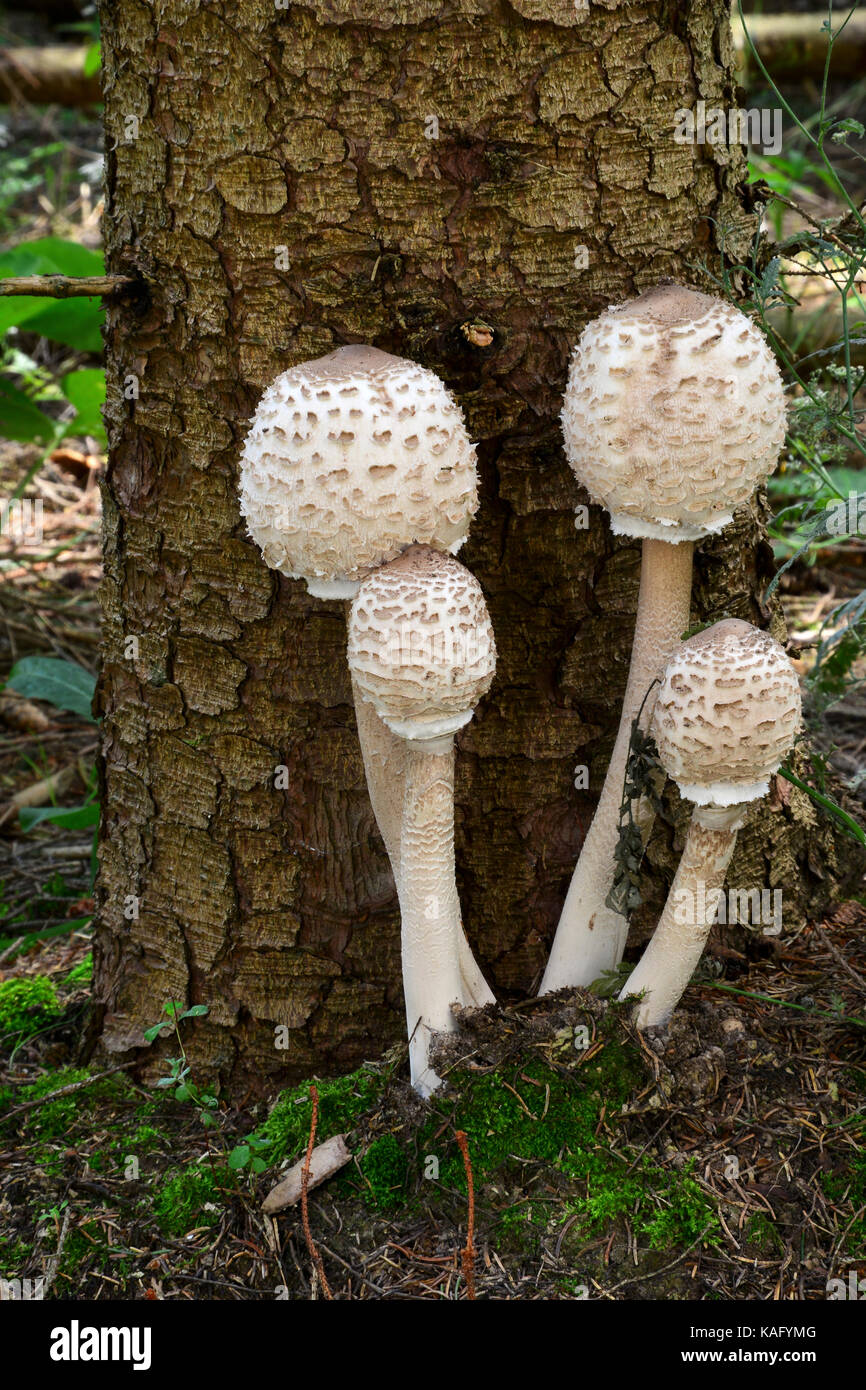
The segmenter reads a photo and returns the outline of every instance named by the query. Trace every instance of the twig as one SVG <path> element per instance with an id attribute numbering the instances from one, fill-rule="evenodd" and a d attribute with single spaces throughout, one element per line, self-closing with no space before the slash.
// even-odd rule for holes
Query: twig
<path id="1" fill-rule="evenodd" d="M 377 1293 L 386 1298 L 393 1296 L 382 1286 L 373 1281 L 352 1266 L 341 1256 L 322 1243 L 321 1248 L 333 1259 L 339 1263 L 355 1278 Z"/>
<path id="2" fill-rule="evenodd" d="M 12 1117 L 23 1112 L 28 1111 L 63 1096 L 76 1092 L 104 1078 L 128 1069 L 138 1063 L 128 1062 L 74 1083 L 69 1084 L 39 1098 L 23 1103 L 4 1113 L 0 1113 L 0 1123 L 4 1123 Z"/>
<path id="3" fill-rule="evenodd" d="M 312 1083 L 309 1088 L 312 1105 L 310 1132 L 302 1176 L 301 1204 L 303 1229 L 307 1247 L 326 1299 L 333 1300 L 333 1295 L 326 1277 L 321 1257 L 314 1243 L 309 1222 L 308 1201 L 308 1189 L 311 1159 L 314 1146 L 318 1119 L 318 1106 L 319 1100 L 316 1086 Z"/>
<path id="4" fill-rule="evenodd" d="M 105 297 L 124 292 L 138 283 L 133 277 L 122 275 L 71 277 L 59 274 L 6 277 L 0 281 L 0 297 L 20 295 L 63 299 L 73 297 Z"/>
<path id="5" fill-rule="evenodd" d="M 474 1271 L 475 1252 L 474 1239 L 474 1182 L 466 1131 L 456 1130 L 455 1137 L 462 1155 L 466 1174 L 468 1197 L 468 1218 L 466 1243 L 461 1253 L 464 1278 L 466 1283 L 467 1299 L 472 1300 L 476 1298 Z"/>
<path id="6" fill-rule="evenodd" d="M 616 1290 L 630 1284 L 636 1283 L 655 1278 L 681 1264 L 702 1240 L 712 1226 L 712 1222 L 710 1222 L 688 1248 L 672 1261 L 660 1268 L 647 1274 L 642 1274 L 621 1281 L 614 1285 L 602 1290 L 603 1295 L 608 1296 Z"/>
<path id="7" fill-rule="evenodd" d="M 67 1235 L 71 1213 L 71 1209 L 67 1207 L 64 1213 L 55 1254 L 46 1261 L 46 1273 L 41 1294 L 42 1298 L 50 1291 L 57 1274 Z"/>

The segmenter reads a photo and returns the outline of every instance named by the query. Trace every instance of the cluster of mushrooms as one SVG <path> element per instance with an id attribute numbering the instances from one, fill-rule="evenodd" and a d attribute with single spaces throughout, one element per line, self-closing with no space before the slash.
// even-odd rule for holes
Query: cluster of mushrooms
<path id="1" fill-rule="evenodd" d="M 641 584 L 630 671 L 619 730 L 598 806 L 573 875 L 540 992 L 589 984 L 621 963 L 629 922 L 605 902 L 613 885 L 626 765 L 634 721 L 654 736 L 662 766 L 694 808 L 682 859 L 656 931 L 620 996 L 637 996 L 640 1028 L 666 1023 L 688 983 L 709 935 L 737 835 L 750 803 L 765 795 L 799 728 L 800 698 L 797 677 L 777 641 L 745 622 L 727 619 L 681 642 L 689 625 L 693 545 L 724 527 L 776 465 L 785 434 L 785 394 L 773 356 L 752 321 L 723 300 L 668 282 L 602 314 L 585 329 L 573 354 L 562 416 L 567 456 L 578 480 L 610 514 L 612 532 L 642 538 Z M 442 1084 L 429 1059 L 432 1034 L 456 1028 L 454 1006 L 481 1007 L 494 1000 L 464 934 L 456 885 L 454 839 L 454 737 L 491 686 L 496 656 L 492 627 L 480 584 L 455 557 L 478 505 L 475 453 L 456 403 L 434 372 L 369 346 L 348 346 L 282 373 L 262 395 L 241 458 L 241 510 L 268 566 L 306 583 L 310 594 L 347 603 L 348 652 L 357 724 L 372 807 L 393 869 L 400 904 L 402 962 L 412 1084 L 425 1097 Z M 645 844 L 652 825 L 652 809 L 643 797 L 631 810 Z"/>

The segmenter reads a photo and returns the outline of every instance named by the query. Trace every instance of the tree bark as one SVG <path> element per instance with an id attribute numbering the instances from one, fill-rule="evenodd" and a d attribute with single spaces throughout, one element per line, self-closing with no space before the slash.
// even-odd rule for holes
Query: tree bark
<path id="1" fill-rule="evenodd" d="M 483 505 L 461 557 L 483 584 L 496 632 L 500 663 L 492 692 L 457 741 L 457 858 L 464 926 L 486 974 L 499 992 L 527 993 L 538 980 L 616 732 L 637 597 L 640 544 L 613 540 L 598 508 L 586 529 L 575 529 L 574 504 L 585 502 L 562 455 L 558 417 L 570 349 L 587 320 L 666 275 L 697 280 L 696 263 L 718 257 L 721 226 L 732 254 L 743 252 L 752 224 L 738 198 L 745 170 L 739 151 L 674 143 L 677 107 L 736 101 L 726 0 L 627 4 L 596 0 L 587 16 L 569 0 L 412 0 L 315 0 L 283 10 L 264 0 L 205 6 L 191 0 L 103 4 L 108 271 L 146 280 L 149 302 L 107 307 L 109 468 L 105 488 L 104 668 L 98 697 L 105 728 L 94 1035 L 114 1055 L 138 1047 L 167 999 L 209 1004 L 210 1014 L 189 1033 L 190 1060 L 227 1083 L 261 1086 L 355 1066 L 403 1035 L 397 896 L 368 802 L 354 724 L 342 609 L 269 572 L 242 526 L 236 496 L 238 454 L 257 396 L 280 370 L 347 342 L 368 341 L 434 368 L 458 394 L 479 449 Z M 833 877 L 833 838 L 797 791 L 742 837 L 743 870 L 764 884 L 785 873 L 790 922 Z M 770 565 L 757 505 L 697 553 L 694 615 L 767 620 L 759 600 Z M 659 823 L 650 850 L 650 882 L 663 902 L 673 831 Z M 589 789 L 575 789 L 575 762 L 589 765 Z"/>

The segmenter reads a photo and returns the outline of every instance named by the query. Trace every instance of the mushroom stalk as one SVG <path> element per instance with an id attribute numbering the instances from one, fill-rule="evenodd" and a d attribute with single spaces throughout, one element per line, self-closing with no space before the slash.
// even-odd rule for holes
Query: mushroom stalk
<path id="1" fill-rule="evenodd" d="M 729 864 L 748 803 L 725 806 L 695 806 L 683 853 L 664 908 L 653 936 L 638 964 L 629 977 L 619 999 L 644 993 L 636 1019 L 640 1029 L 665 1024 L 679 1002 L 701 957 L 714 920 Z"/>
<path id="2" fill-rule="evenodd" d="M 401 938 L 411 1077 L 415 1088 L 423 1096 L 429 1096 L 442 1082 L 429 1063 L 429 1050 L 432 1033 L 456 1030 L 451 1004 L 465 1002 L 458 947 L 462 932 L 455 874 L 453 797 L 454 793 L 454 738 L 448 737 L 407 743 L 405 793 L 400 852 Z"/>
<path id="3" fill-rule="evenodd" d="M 580 855 L 542 985 L 542 992 L 589 983 L 621 961 L 626 935 L 626 919 L 605 905 L 613 879 L 621 800 L 632 721 L 682 631 L 688 626 L 692 543 L 723 530 L 760 481 L 774 469 L 785 432 L 785 398 L 780 373 L 765 339 L 744 314 L 720 299 L 667 280 L 630 301 L 609 309 L 586 326 L 572 355 L 561 417 L 566 455 L 578 481 L 609 512 L 612 532 L 645 540 L 634 655 L 617 742 L 597 813 Z M 638 807 L 635 818 L 646 836 L 650 827 L 647 807 Z"/>
<path id="4" fill-rule="evenodd" d="M 391 864 L 396 886 L 400 898 L 401 845 L 406 775 L 407 742 L 392 732 L 378 715 L 372 703 L 364 698 L 354 678 L 352 684 L 358 734 L 372 809 Z M 494 1002 L 495 998 L 475 959 L 461 923 L 458 905 L 457 949 L 461 976 L 464 988 L 460 999 L 479 1007 Z M 453 809 L 452 805 L 452 858 L 453 862 Z M 451 776 L 453 796 L 453 768 Z M 453 895 L 457 899 L 456 884 Z"/>
<path id="5" fill-rule="evenodd" d="M 402 954 L 412 1085 L 427 1097 L 441 1082 L 429 1063 L 430 1038 L 434 1032 L 455 1030 L 452 1004 L 486 1003 L 491 998 L 486 986 L 464 963 L 469 949 L 463 936 L 456 882 L 454 844 L 454 733 L 468 723 L 479 700 L 489 689 L 495 669 L 495 642 L 483 594 L 475 578 L 454 559 L 426 546 L 412 546 L 401 556 L 375 571 L 361 583 L 349 619 L 348 659 L 358 695 L 370 702 L 392 736 L 404 741 L 404 793 L 396 877 L 401 910 Z M 394 839 L 393 805 L 382 809 L 384 837 Z M 377 761 L 382 766 L 381 752 L 371 759 L 368 747 L 367 764 L 375 787 Z M 373 792 L 374 803 L 383 795 L 381 786 Z"/>
<path id="6" fill-rule="evenodd" d="M 638 1014 L 639 1028 L 666 1023 L 681 997 L 702 954 L 716 911 L 738 832 L 749 804 L 766 796 L 771 778 L 793 743 L 800 717 L 801 703 L 797 675 L 780 646 L 771 636 L 739 620 L 724 620 L 684 641 L 667 665 L 661 679 L 651 726 L 661 764 L 678 786 L 683 797 L 695 804 L 683 854 L 656 931 L 640 962 L 629 977 L 619 997 L 643 995 Z"/>
<path id="7" fill-rule="evenodd" d="M 689 622 L 694 542 L 686 540 L 676 543 L 646 537 L 642 543 L 641 579 L 630 669 L 618 733 L 596 811 L 571 881 L 540 990 L 542 994 L 573 986 L 588 986 L 604 972 L 614 969 L 623 957 L 628 929 L 628 919 L 605 905 L 615 873 L 614 852 L 619 838 L 622 797 L 633 722 L 643 705 L 641 727 L 649 726 L 655 700 L 651 688 L 680 642 Z M 646 843 L 654 819 L 647 803 L 640 802 L 634 813 Z"/>

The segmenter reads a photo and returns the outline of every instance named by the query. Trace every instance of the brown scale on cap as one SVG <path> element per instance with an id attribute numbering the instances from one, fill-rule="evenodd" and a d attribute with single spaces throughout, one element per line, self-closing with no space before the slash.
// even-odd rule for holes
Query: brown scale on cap
<path id="1" fill-rule="evenodd" d="M 610 310 L 612 316 L 622 315 L 634 317 L 635 306 L 640 306 L 641 318 L 661 327 L 674 328 L 683 324 L 691 324 L 701 311 L 710 312 L 719 301 L 708 295 L 680 285 L 673 281 L 662 281 L 656 286 L 643 293 L 640 297 Z"/>
<path id="2" fill-rule="evenodd" d="M 785 399 L 778 368 L 764 337 L 745 315 L 724 300 L 672 283 L 665 283 L 622 305 L 611 308 L 587 326 L 573 354 L 562 417 L 567 456 L 580 483 L 610 512 L 613 532 L 672 541 L 694 540 L 721 529 L 775 467 L 785 432 Z"/>
<path id="3" fill-rule="evenodd" d="M 365 579 L 353 603 L 349 621 L 348 659 L 356 685 L 390 727 L 405 737 L 438 737 L 467 723 L 475 706 L 489 688 L 494 673 L 496 654 L 493 633 L 482 590 L 473 575 L 451 556 L 425 546 L 415 546 Z"/>
<path id="4" fill-rule="evenodd" d="M 459 407 L 434 372 L 369 346 L 348 346 L 279 375 L 260 400 L 241 457 L 241 510 L 268 566 L 314 585 L 353 585 L 371 569 L 392 558 L 412 542 L 428 543 L 439 549 L 457 549 L 462 542 L 478 504 L 474 448 L 467 435 Z"/>
<path id="5" fill-rule="evenodd" d="M 724 620 L 686 640 L 667 664 L 655 708 L 652 729 L 662 764 L 686 797 L 703 805 L 732 805 L 765 795 L 769 777 L 776 772 L 792 744 L 800 721 L 801 701 L 798 679 L 781 646 L 768 634 L 738 620 Z"/>

